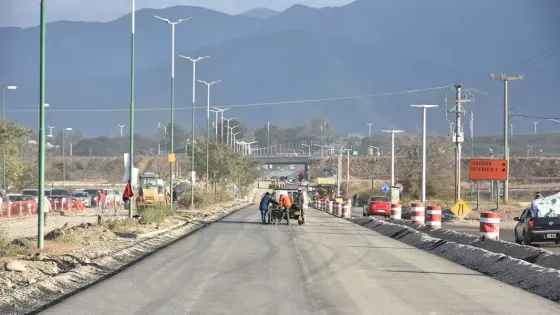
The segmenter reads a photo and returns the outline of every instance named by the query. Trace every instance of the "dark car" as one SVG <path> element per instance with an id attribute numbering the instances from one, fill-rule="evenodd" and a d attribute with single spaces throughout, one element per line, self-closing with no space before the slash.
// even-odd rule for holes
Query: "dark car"
<path id="1" fill-rule="evenodd" d="M 391 201 L 389 197 L 381 196 L 371 196 L 363 207 L 363 216 L 377 215 L 381 215 L 386 217 L 390 217 Z"/>
<path id="2" fill-rule="evenodd" d="M 47 198 L 54 199 L 64 199 L 64 198 L 68 199 L 72 199 L 72 195 L 68 189 L 54 188 L 50 190 L 50 192 Z"/>
<path id="3" fill-rule="evenodd" d="M 514 220 L 517 221 L 514 231 L 515 242 L 519 244 L 531 245 L 534 242 L 555 242 L 556 244 L 560 244 L 560 217 L 532 217 L 530 209 L 526 209 L 521 215 L 520 217 L 515 217 Z"/>

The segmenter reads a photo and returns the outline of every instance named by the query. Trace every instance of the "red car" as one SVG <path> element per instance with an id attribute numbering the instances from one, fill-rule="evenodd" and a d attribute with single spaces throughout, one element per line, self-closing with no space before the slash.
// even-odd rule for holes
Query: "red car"
<path id="1" fill-rule="evenodd" d="M 373 196 L 368 199 L 366 204 L 363 208 L 363 216 L 380 215 L 388 217 L 390 216 L 391 202 L 389 197 L 379 196 Z"/>

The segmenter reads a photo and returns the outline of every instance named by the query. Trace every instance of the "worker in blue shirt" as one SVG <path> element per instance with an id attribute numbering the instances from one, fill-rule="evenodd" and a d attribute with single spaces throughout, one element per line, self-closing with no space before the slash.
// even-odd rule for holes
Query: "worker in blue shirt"
<path id="1" fill-rule="evenodd" d="M 279 203 L 274 200 L 269 192 L 266 192 L 262 198 L 260 202 L 259 209 L 261 213 L 262 224 L 266 224 L 266 219 L 269 208 L 269 204 L 272 203 L 278 205 L 278 204 Z"/>

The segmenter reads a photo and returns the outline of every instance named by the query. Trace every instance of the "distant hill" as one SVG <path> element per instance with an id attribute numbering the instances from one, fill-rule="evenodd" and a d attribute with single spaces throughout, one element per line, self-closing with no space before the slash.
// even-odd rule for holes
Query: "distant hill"
<path id="1" fill-rule="evenodd" d="M 273 17 L 281 13 L 280 12 L 267 8 L 257 8 L 244 12 L 238 15 L 254 18 L 261 19 L 265 19 Z"/>
<path id="2" fill-rule="evenodd" d="M 466 105 L 466 110 L 475 110 L 477 134 L 499 133 L 502 123 L 503 83 L 489 80 L 489 73 L 525 74 L 525 80 L 510 83 L 510 102 L 518 113 L 553 113 L 558 69 L 560 22 L 552 12 L 560 12 L 560 2 L 545 0 L 528 3 L 524 0 L 468 1 L 358 0 L 345 6 L 318 9 L 297 5 L 264 20 L 240 15 L 233 16 L 198 7 L 177 6 L 159 10 L 147 9 L 138 11 L 136 33 L 136 133 L 154 135 L 158 123 L 167 124 L 170 119 L 169 106 L 171 27 L 153 17 L 158 15 L 173 19 L 194 16 L 193 20 L 176 26 L 176 54 L 196 56 L 209 55 L 210 59 L 197 63 L 197 80 L 223 80 L 212 88 L 212 105 L 243 105 L 227 111 L 225 116 L 236 117 L 254 127 L 265 125 L 267 121 L 285 127 L 298 125 L 314 116 L 323 116 L 331 121 L 333 130 L 342 134 L 354 132 L 367 133 L 367 122 L 375 122 L 372 131 L 375 135 L 383 129 L 398 128 L 414 132 L 421 127 L 421 112 L 408 106 L 415 103 L 440 104 L 440 108 L 429 111 L 429 132 L 446 133 L 444 94 L 454 97 L 454 92 L 443 89 L 422 92 L 358 97 L 364 95 L 438 87 L 460 83 L 476 96 L 476 103 Z M 54 22 L 47 27 L 47 125 L 80 128 L 84 133 L 93 136 L 117 136 L 118 124 L 127 124 L 130 99 L 130 14 L 109 23 Z M 18 90 L 7 93 L 7 117 L 36 128 L 36 113 L 13 110 L 34 110 L 38 101 L 38 62 L 39 28 L 0 28 L 0 42 L 10 42 L 0 50 L 0 85 L 17 84 Z M 191 130 L 192 63 L 181 58 L 176 58 L 176 121 L 187 130 Z M 197 106 L 206 106 L 206 87 L 197 83 Z M 195 125 L 205 127 L 205 109 L 196 110 Z M 508 21 L 524 21 L 524 23 L 509 23 L 505 31 L 495 18 L 505 13 Z M 516 127 L 516 133 L 529 132 L 533 128 L 529 121 L 525 130 Z M 542 132 L 558 126 L 542 124 Z M 315 100 L 311 102 L 282 103 L 291 100 Z M 476 19 L 456 18 L 457 10 L 464 16 Z M 273 103 L 255 107 L 254 103 Z"/>

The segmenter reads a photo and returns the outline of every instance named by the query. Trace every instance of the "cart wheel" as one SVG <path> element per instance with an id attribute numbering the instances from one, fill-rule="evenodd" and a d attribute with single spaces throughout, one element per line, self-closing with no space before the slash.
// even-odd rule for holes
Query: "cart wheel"
<path id="1" fill-rule="evenodd" d="M 302 220 L 298 220 L 298 224 L 301 225 L 303 224 Z"/>

